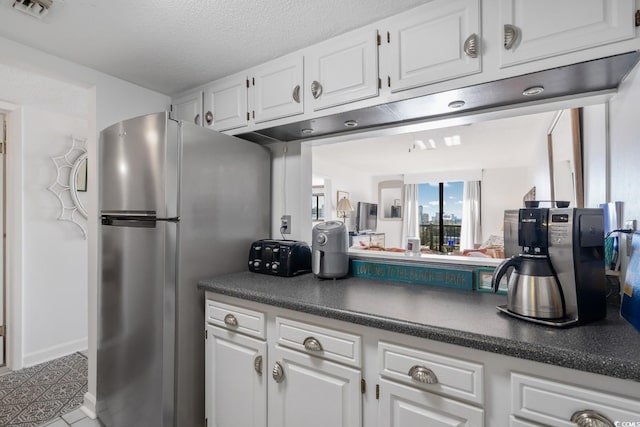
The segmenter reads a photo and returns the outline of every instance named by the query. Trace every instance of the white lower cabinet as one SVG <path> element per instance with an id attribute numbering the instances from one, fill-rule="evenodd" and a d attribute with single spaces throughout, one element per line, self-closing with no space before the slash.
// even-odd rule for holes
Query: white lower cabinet
<path id="1" fill-rule="evenodd" d="M 215 326 L 207 325 L 205 368 L 206 381 L 205 400 L 206 423 L 207 427 L 267 427 L 267 379 L 265 374 L 267 350 L 266 342 Z"/>
<path id="2" fill-rule="evenodd" d="M 361 374 L 360 370 L 356 369 L 276 345 L 271 352 L 271 378 L 269 382 L 269 426 L 288 427 L 356 427 L 361 426 L 361 394 L 360 390 Z"/>
<path id="3" fill-rule="evenodd" d="M 637 383 L 629 381 L 458 346 L 303 313 L 220 295 L 206 294 L 206 385 L 205 394 L 207 427 L 528 427 L 568 427 L 596 425 L 593 420 L 600 416 L 614 426 L 640 422 L 640 393 Z"/>
<path id="4" fill-rule="evenodd" d="M 379 427 L 422 427 L 426 426 L 475 427 L 484 427 L 484 410 L 454 400 L 446 398 L 412 387 L 380 379 Z"/>
<path id="5" fill-rule="evenodd" d="M 609 425 L 625 425 L 621 423 L 640 422 L 640 401 L 584 388 L 564 383 L 517 373 L 511 373 L 511 391 L 513 415 L 523 419 L 554 427 L 565 427 L 600 425 L 596 421 L 608 420 Z"/>

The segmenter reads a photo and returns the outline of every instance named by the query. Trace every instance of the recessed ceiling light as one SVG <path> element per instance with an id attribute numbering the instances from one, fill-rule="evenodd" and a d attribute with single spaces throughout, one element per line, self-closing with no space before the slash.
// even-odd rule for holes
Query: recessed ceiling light
<path id="1" fill-rule="evenodd" d="M 453 101 L 448 104 L 448 107 L 454 109 L 460 108 L 464 106 L 465 105 L 465 101 L 459 100 L 455 101 Z"/>
<path id="2" fill-rule="evenodd" d="M 459 135 L 452 135 L 454 136 L 450 136 L 444 137 L 444 139 L 445 145 L 450 147 L 452 146 L 456 146 L 461 145 L 461 139 Z"/>
<path id="3" fill-rule="evenodd" d="M 427 146 L 423 140 L 419 140 L 419 139 L 414 141 L 415 143 L 415 145 L 413 145 L 421 150 L 425 150 L 427 147 Z"/>
<path id="4" fill-rule="evenodd" d="M 347 127 L 354 127 L 358 126 L 358 124 L 356 120 L 348 120 L 344 122 L 344 125 Z"/>
<path id="5" fill-rule="evenodd" d="M 314 129 L 309 128 L 305 128 L 301 130 L 301 134 L 304 135 L 309 135 L 314 133 Z"/>
<path id="6" fill-rule="evenodd" d="M 535 86 L 527 88 L 522 92 L 523 96 L 535 96 L 540 94 L 544 91 L 544 87 L 542 86 Z"/>

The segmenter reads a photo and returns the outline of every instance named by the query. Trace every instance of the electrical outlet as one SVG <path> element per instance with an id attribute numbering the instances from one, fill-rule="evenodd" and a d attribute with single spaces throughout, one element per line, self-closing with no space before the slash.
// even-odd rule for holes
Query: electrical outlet
<path id="1" fill-rule="evenodd" d="M 626 242 L 626 252 L 627 256 L 631 256 L 632 248 L 632 242 L 634 234 L 635 233 L 629 233 L 631 234 L 625 234 Z M 624 228 L 633 230 L 635 232 L 636 230 L 636 220 L 627 220 L 624 224 Z"/>
<path id="2" fill-rule="evenodd" d="M 291 234 L 291 215 L 282 215 L 281 218 L 281 227 L 280 225 L 281 234 Z"/>
<path id="3" fill-rule="evenodd" d="M 636 221 L 635 219 L 633 220 L 629 220 L 625 221 L 624 226 L 625 229 L 630 229 L 634 231 L 636 231 Z"/>

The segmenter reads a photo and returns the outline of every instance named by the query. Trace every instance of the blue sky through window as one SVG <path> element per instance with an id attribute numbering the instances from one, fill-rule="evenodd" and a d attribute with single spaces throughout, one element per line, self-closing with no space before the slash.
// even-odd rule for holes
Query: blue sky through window
<path id="1" fill-rule="evenodd" d="M 457 218 L 462 218 L 463 187 L 464 183 L 462 181 L 458 182 L 450 182 L 444 183 L 444 214 L 453 214 Z M 428 213 L 432 219 L 439 210 L 439 190 L 438 183 L 426 183 L 424 184 L 419 184 L 418 191 L 418 206 L 423 205 L 423 213 Z"/>

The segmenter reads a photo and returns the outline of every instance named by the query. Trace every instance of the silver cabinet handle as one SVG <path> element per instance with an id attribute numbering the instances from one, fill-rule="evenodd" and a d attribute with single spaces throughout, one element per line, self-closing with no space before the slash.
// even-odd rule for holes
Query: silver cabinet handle
<path id="1" fill-rule="evenodd" d="M 304 348 L 309 351 L 320 352 L 318 351 L 323 351 L 322 345 L 321 344 L 318 340 L 313 337 L 307 337 L 303 342 Z"/>
<path id="2" fill-rule="evenodd" d="M 592 410 L 582 410 L 574 413 L 571 418 L 570 421 L 574 423 L 580 427 L 614 427 L 614 425 L 607 417 Z"/>
<path id="3" fill-rule="evenodd" d="M 281 364 L 279 362 L 275 362 L 274 366 L 272 370 L 272 376 L 276 383 L 281 383 L 284 379 L 284 371 Z"/>
<path id="4" fill-rule="evenodd" d="M 211 125 L 213 122 L 213 115 L 211 111 L 207 111 L 205 115 L 205 119 L 208 125 Z"/>
<path id="5" fill-rule="evenodd" d="M 293 100 L 297 103 L 300 103 L 300 85 L 296 85 L 294 89 L 293 90 L 292 96 Z"/>
<path id="6" fill-rule="evenodd" d="M 255 357 L 254 362 L 254 368 L 258 375 L 261 376 L 262 374 L 262 367 L 263 359 L 262 355 L 259 355 Z"/>
<path id="7" fill-rule="evenodd" d="M 200 119 L 200 114 L 197 114 L 194 119 L 194 123 L 197 125 L 199 125 Z"/>
<path id="8" fill-rule="evenodd" d="M 317 81 L 314 80 L 311 85 L 311 92 L 314 98 L 314 99 L 318 99 L 322 94 L 323 89 L 321 84 Z"/>
<path id="9" fill-rule="evenodd" d="M 479 53 L 478 44 L 478 36 L 474 33 L 467 38 L 464 43 L 463 49 L 466 55 L 472 58 L 477 58 Z"/>
<path id="10" fill-rule="evenodd" d="M 512 49 L 517 42 L 520 37 L 520 30 L 516 26 L 508 24 L 504 24 L 504 49 L 508 50 Z"/>
<path id="11" fill-rule="evenodd" d="M 229 326 L 233 327 L 237 327 L 238 326 L 238 322 L 234 315 L 232 314 L 227 314 L 224 318 L 224 323 Z"/>
<path id="12" fill-rule="evenodd" d="M 432 384 L 438 383 L 437 377 L 433 371 L 427 368 L 422 366 L 415 365 L 408 370 L 408 375 L 414 380 L 421 383 Z"/>

